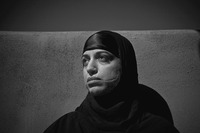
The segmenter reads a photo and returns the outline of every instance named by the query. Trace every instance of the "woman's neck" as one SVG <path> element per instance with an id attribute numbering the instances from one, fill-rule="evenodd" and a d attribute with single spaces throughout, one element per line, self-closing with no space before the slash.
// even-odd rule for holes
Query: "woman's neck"
<path id="1" fill-rule="evenodd" d="M 112 92 L 108 94 L 99 96 L 94 96 L 95 99 L 98 104 L 102 107 L 106 109 L 107 109 L 121 102 L 126 101 L 124 100 L 128 97 L 124 97 L 126 96 L 121 92 L 120 93 L 119 89 L 115 88 L 116 89 Z"/>
<path id="2" fill-rule="evenodd" d="M 111 93 L 104 95 L 98 96 L 94 96 L 94 97 L 98 104 L 104 108 L 108 108 L 107 109 L 121 102 L 125 102 L 130 101 L 130 100 L 135 98 L 135 93 L 137 89 L 137 85 L 133 86 L 133 84 L 131 88 L 128 87 L 130 86 L 124 87 L 126 86 L 121 87 L 119 86 L 114 89 Z"/>

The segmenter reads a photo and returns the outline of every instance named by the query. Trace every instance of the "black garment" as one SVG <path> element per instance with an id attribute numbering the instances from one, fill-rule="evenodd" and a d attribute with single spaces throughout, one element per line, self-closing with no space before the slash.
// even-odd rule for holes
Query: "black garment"
<path id="1" fill-rule="evenodd" d="M 131 98 L 120 102 L 107 109 L 104 108 L 99 105 L 91 94 L 88 94 L 86 98 L 80 106 L 73 112 L 69 113 L 65 115 L 60 118 L 49 127 L 44 133 L 179 133 L 177 129 L 174 127 L 172 118 L 168 107 L 166 103 L 159 94 L 147 87 L 143 85 L 139 85 L 140 91 L 137 97 Z M 155 101 L 160 100 L 157 102 Z"/>

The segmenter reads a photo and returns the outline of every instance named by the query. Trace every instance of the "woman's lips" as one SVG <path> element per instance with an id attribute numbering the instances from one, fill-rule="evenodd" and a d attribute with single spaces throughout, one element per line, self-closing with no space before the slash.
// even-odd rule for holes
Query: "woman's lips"
<path id="1" fill-rule="evenodd" d="M 101 83 L 101 79 L 97 77 L 90 77 L 87 79 L 87 83 L 89 87 L 99 86 L 103 83 Z"/>
<path id="2" fill-rule="evenodd" d="M 101 80 L 101 78 L 95 77 L 90 77 L 86 80 L 88 81 L 86 82 L 97 81 Z"/>
<path id="3" fill-rule="evenodd" d="M 99 80 L 93 80 L 88 82 L 88 86 L 89 88 L 97 86 L 101 86 L 102 84 L 103 83 Z"/>

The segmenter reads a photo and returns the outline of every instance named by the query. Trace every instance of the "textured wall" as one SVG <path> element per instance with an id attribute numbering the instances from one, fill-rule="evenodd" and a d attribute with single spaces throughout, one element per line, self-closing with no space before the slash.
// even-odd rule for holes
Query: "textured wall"
<path id="1" fill-rule="evenodd" d="M 0 32 L 0 120 L 0 133 L 40 133 L 59 117 L 64 114 L 75 109 L 83 100 L 87 92 L 83 84 L 81 63 L 80 58 L 83 45 L 88 36 L 94 32 L 86 32 Z M 200 46 L 199 42 L 200 36 L 198 32 L 193 30 L 165 30 L 161 31 L 118 31 L 125 36 L 133 43 L 135 50 L 138 63 L 139 79 L 140 82 L 158 91 L 163 96 L 170 106 L 176 127 L 183 133 L 197 133 L 200 129 L 199 125 L 200 121 L 200 63 L 199 52 Z"/>

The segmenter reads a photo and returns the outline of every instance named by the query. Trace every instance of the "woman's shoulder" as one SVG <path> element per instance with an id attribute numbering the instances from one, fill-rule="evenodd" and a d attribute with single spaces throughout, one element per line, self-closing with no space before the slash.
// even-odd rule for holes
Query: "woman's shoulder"
<path id="1" fill-rule="evenodd" d="M 142 84 L 139 84 L 139 92 L 138 92 L 139 94 L 137 95 L 140 101 L 140 104 L 143 109 L 147 112 L 149 112 L 158 116 L 160 116 L 166 119 L 172 123 L 173 123 L 173 120 L 171 112 L 167 102 L 166 101 L 159 93 L 155 90 L 154 89 Z"/>
<path id="2" fill-rule="evenodd" d="M 76 113 L 75 112 L 71 112 L 69 113 L 68 113 L 62 116 L 52 123 L 44 132 L 45 133 L 53 133 L 60 132 L 64 130 L 66 129 L 63 129 L 63 127 L 68 126 L 75 120 L 72 120 L 76 117 Z"/>
<path id="3" fill-rule="evenodd" d="M 153 132 L 151 133 L 158 133 L 156 132 L 161 133 L 159 132 L 166 133 L 179 133 L 179 132 L 171 122 L 164 118 L 160 116 L 150 113 L 144 113 L 144 114 L 141 119 L 140 128 L 140 130 L 144 132 L 148 131 L 149 133 Z"/>
<path id="4" fill-rule="evenodd" d="M 83 122 L 86 126 L 88 122 L 86 117 L 82 114 L 80 112 L 74 111 L 72 112 L 70 112 L 64 115 L 59 118 L 48 127 L 44 132 L 45 133 L 51 133 L 68 132 L 75 132 L 75 131 L 76 129 L 78 133 L 80 129 L 81 131 L 82 126 L 80 126 L 84 124 L 82 124 Z"/>

